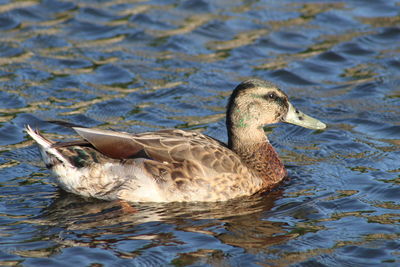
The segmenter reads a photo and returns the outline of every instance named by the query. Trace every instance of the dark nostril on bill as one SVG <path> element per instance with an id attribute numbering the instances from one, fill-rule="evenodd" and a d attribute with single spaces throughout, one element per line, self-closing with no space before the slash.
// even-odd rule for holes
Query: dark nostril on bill
<path id="1" fill-rule="evenodd" d="M 303 120 L 304 118 L 301 116 L 298 117 L 299 120 Z"/>

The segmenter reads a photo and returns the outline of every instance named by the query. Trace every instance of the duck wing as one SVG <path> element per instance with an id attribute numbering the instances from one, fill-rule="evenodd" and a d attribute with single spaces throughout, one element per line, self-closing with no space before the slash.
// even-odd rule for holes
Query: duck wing
<path id="1" fill-rule="evenodd" d="M 251 172 L 242 162 L 238 155 L 229 149 L 222 143 L 212 138 L 197 132 L 178 130 L 166 130 L 136 134 L 132 134 L 83 128 L 76 128 L 78 133 L 101 153 L 118 158 L 124 158 L 128 156 L 126 163 L 135 162 L 145 176 L 151 178 L 144 183 L 149 185 L 153 180 L 162 192 L 163 198 L 173 201 L 218 201 L 240 196 L 253 194 L 261 188 L 262 181 L 254 178 Z M 128 195 L 123 198 L 131 199 Z M 137 158 L 144 159 L 139 162 Z"/>
<path id="2" fill-rule="evenodd" d="M 85 140 L 95 147 L 101 153 L 112 158 L 121 159 L 135 158 L 139 152 L 143 151 L 151 158 L 160 161 L 180 161 L 192 158 L 189 154 L 201 155 L 201 149 L 210 152 L 208 153 L 217 152 L 214 150 L 223 150 L 231 152 L 224 143 L 203 134 L 192 131 L 185 131 L 177 129 L 165 130 L 135 134 L 98 129 L 75 127 L 73 129 Z"/>
<path id="3" fill-rule="evenodd" d="M 127 133 L 123 132 L 118 132 L 107 130 L 95 129 L 89 128 L 73 127 L 74 130 L 84 139 L 96 148 L 100 152 L 105 155 L 112 158 L 119 159 L 124 159 L 134 157 L 139 151 L 143 150 L 143 146 L 138 143 L 134 141 L 133 136 Z"/>

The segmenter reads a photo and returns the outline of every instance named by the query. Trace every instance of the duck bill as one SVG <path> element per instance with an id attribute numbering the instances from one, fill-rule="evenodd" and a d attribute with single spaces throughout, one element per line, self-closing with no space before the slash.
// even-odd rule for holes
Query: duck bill
<path id="1" fill-rule="evenodd" d="M 312 129 L 321 130 L 326 128 L 326 124 L 325 124 L 320 121 L 305 114 L 297 109 L 290 103 L 288 103 L 289 105 L 288 111 L 285 117 L 282 118 L 282 121 L 288 123 L 293 124 L 307 128 Z"/>

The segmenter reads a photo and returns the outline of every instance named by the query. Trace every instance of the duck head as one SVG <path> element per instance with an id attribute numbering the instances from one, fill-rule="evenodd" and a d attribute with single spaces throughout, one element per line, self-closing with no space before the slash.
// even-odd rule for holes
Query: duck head
<path id="1" fill-rule="evenodd" d="M 280 122 L 293 124 L 311 129 L 325 129 L 326 125 L 320 121 L 305 114 L 293 106 L 289 101 L 287 95 L 272 83 L 266 81 L 255 79 L 242 82 L 235 88 L 229 100 L 227 111 L 227 123 L 229 143 L 230 148 L 236 141 L 249 143 L 256 142 L 265 141 L 265 135 L 263 130 L 263 126 Z"/>

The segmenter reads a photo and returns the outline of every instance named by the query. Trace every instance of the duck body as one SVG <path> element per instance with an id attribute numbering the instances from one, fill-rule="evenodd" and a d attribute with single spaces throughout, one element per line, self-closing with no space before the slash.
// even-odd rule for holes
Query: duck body
<path id="1" fill-rule="evenodd" d="M 73 127 L 83 140 L 68 142 L 53 142 L 28 126 L 26 131 L 38 144 L 46 166 L 56 174 L 58 184 L 66 191 L 87 197 L 92 197 L 107 200 L 122 200 L 132 202 L 223 201 L 238 197 L 251 195 L 257 192 L 268 190 L 283 180 L 287 173 L 278 155 L 265 135 L 262 126 L 280 121 L 299 124 L 305 121 L 302 126 L 317 129 L 325 128 L 324 124 L 300 112 L 289 103 L 286 95 L 273 84 L 259 80 L 250 80 L 240 84 L 234 91 L 229 101 L 227 115 L 228 141 L 227 145 L 206 135 L 197 132 L 174 129 L 134 134 L 106 130 L 77 127 Z"/>
<path id="2" fill-rule="evenodd" d="M 80 135 L 90 141 L 86 144 L 80 141 L 78 145 L 71 143 L 55 143 L 46 139 L 37 132 L 28 128 L 28 132 L 41 146 L 42 156 L 45 160 L 46 166 L 56 174 L 58 184 L 66 191 L 88 197 L 93 197 L 108 200 L 120 199 L 135 202 L 211 201 L 222 201 L 241 196 L 247 196 L 269 188 L 274 184 L 282 180 L 286 174 L 284 167 L 273 147 L 268 142 L 260 144 L 259 148 L 248 150 L 247 160 L 255 163 L 253 159 L 267 159 L 268 164 L 259 161 L 253 169 L 248 167 L 240 156 L 215 139 L 193 131 L 173 130 L 164 130 L 156 132 L 136 134 L 120 133 L 98 129 L 74 128 Z M 266 174 L 261 177 L 259 173 Z"/>

